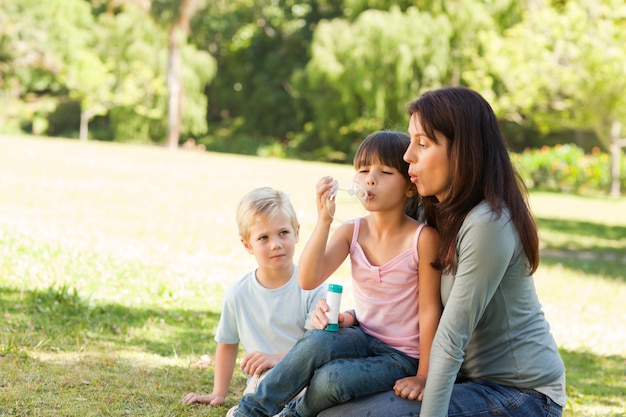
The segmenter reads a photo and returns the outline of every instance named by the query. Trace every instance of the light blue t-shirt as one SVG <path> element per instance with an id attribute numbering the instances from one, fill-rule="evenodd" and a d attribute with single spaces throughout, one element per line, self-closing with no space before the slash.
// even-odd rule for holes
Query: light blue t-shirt
<path id="1" fill-rule="evenodd" d="M 316 307 L 318 300 L 327 296 L 324 284 L 313 290 L 304 290 L 300 288 L 296 278 L 297 268 L 294 264 L 294 270 L 292 276 L 288 282 L 280 288 L 268 289 L 259 284 L 255 276 L 255 271 L 251 271 L 227 290 L 224 298 L 221 315 L 215 337 L 216 343 L 231 344 L 241 343 L 245 354 L 257 351 L 273 354 L 288 351 L 305 332 L 310 328 L 309 319 Z"/>

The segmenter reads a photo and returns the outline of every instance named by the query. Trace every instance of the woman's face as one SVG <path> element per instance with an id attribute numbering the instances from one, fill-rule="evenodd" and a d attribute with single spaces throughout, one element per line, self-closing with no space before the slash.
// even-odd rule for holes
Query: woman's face
<path id="1" fill-rule="evenodd" d="M 415 183 L 419 194 L 425 197 L 430 196 L 434 196 L 441 202 L 448 191 L 450 175 L 450 163 L 448 153 L 448 139 L 439 131 L 434 132 L 438 143 L 427 137 L 416 112 L 411 117 L 409 124 L 408 130 L 411 140 L 410 144 L 404 155 L 404 160 L 410 164 L 409 169 L 409 174 L 412 182 Z"/>

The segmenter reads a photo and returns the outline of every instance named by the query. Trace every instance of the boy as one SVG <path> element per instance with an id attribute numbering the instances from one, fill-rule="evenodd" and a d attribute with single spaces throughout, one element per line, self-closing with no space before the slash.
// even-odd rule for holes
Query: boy
<path id="1" fill-rule="evenodd" d="M 268 187 L 262 187 L 249 192 L 239 203 L 236 216 L 241 241 L 247 252 L 255 256 L 258 268 L 250 272 L 226 291 L 222 311 L 215 337 L 217 343 L 213 392 L 208 395 L 188 394 L 182 399 L 182 404 L 203 403 L 216 406 L 224 403 L 234 369 L 240 341 L 246 354 L 240 366 L 248 378 L 245 394 L 254 391 L 259 381 L 286 353 L 310 327 L 309 317 L 315 310 L 318 300 L 325 297 L 324 286 L 308 291 L 300 288 L 296 278 L 298 268 L 293 262 L 295 245 L 298 241 L 299 225 L 295 211 L 285 193 Z"/>

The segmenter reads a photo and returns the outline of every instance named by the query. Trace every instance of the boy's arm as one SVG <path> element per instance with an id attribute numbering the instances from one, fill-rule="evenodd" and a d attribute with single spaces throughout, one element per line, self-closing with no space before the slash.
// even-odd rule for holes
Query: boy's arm
<path id="1" fill-rule="evenodd" d="M 194 393 L 190 393 L 185 395 L 182 400 L 183 405 L 189 405 L 195 403 L 200 403 L 207 404 L 211 406 L 217 406 L 224 403 L 232 376 L 238 352 L 238 344 L 225 344 L 219 343 L 216 350 L 214 372 L 214 385 L 213 392 L 208 395 L 202 395 Z"/>
<path id="2" fill-rule="evenodd" d="M 419 310 L 418 314 L 420 334 L 420 355 L 418 369 L 416 376 L 398 380 L 393 388 L 396 394 L 404 398 L 421 401 L 427 378 L 431 348 L 434 337 L 442 312 L 442 307 L 440 291 L 441 271 L 435 270 L 431 264 L 435 259 L 439 243 L 439 236 L 435 229 L 426 226 L 422 231 L 418 242 L 419 264 Z"/>
<path id="3" fill-rule="evenodd" d="M 230 344 L 218 343 L 215 356 L 214 377 L 214 381 L 213 394 L 221 395 L 224 399 L 226 397 L 235 366 L 238 350 L 238 344 Z"/>

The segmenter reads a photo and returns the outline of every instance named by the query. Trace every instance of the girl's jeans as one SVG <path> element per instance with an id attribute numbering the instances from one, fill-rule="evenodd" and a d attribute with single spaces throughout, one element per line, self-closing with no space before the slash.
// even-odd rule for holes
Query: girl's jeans
<path id="1" fill-rule="evenodd" d="M 482 380 L 480 381 L 466 381 L 454 385 L 448 412 L 448 417 L 540 417 L 560 417 L 562 413 L 562 408 L 548 397 L 538 391 L 505 386 Z M 420 415 L 421 403 L 400 398 L 391 391 L 337 406 L 322 412 L 319 417 L 352 417 L 375 416 L 400 417 L 414 417 Z"/>
<path id="2" fill-rule="evenodd" d="M 250 416 L 273 416 L 282 411 L 281 415 L 302 417 L 315 416 L 322 410 L 347 401 L 392 389 L 396 380 L 416 374 L 418 361 L 368 335 L 358 327 L 342 328 L 337 332 L 330 332 L 323 330 L 313 330 L 301 338 L 287 354 L 261 382 L 255 392 L 244 396 L 234 414 L 235 417 Z M 282 409 L 294 396 L 307 386 L 304 396 L 290 404 L 288 408 Z"/>

